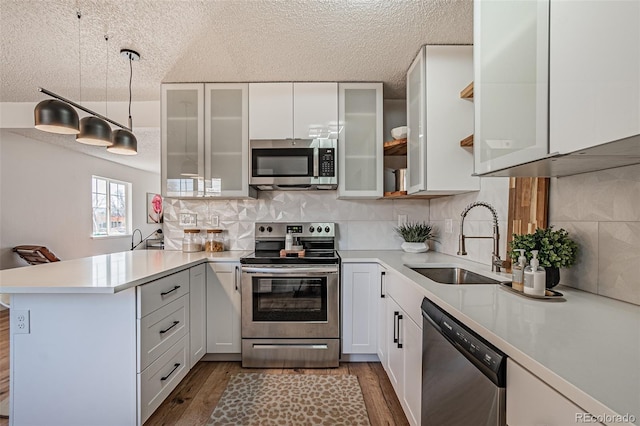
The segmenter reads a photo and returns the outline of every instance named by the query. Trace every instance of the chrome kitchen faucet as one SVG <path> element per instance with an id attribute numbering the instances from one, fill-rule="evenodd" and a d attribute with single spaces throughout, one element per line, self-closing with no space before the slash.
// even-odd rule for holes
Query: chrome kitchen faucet
<path id="1" fill-rule="evenodd" d="M 489 238 L 493 239 L 492 267 L 492 271 L 496 272 L 500 272 L 502 267 L 505 267 L 505 263 L 500 259 L 499 252 L 499 240 L 498 217 L 495 208 L 488 203 L 484 202 L 475 202 L 468 205 L 461 213 L 461 219 L 459 239 L 459 249 L 457 253 L 459 255 L 467 255 L 465 247 L 465 239 L 470 238 L 481 238 L 479 239 Z M 464 236 L 464 221 L 466 216 L 471 209 L 478 206 L 482 206 L 487 208 L 491 211 L 493 218 L 493 236 Z"/>

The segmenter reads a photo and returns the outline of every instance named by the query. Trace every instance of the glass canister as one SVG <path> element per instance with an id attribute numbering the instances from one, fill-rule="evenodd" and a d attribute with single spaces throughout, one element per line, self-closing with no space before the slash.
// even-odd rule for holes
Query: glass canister
<path id="1" fill-rule="evenodd" d="M 184 229 L 184 234 L 182 242 L 182 252 L 197 252 L 202 251 L 202 240 L 200 236 L 200 229 Z"/>
<path id="2" fill-rule="evenodd" d="M 205 252 L 220 252 L 224 251 L 224 243 L 222 235 L 222 229 L 207 229 L 207 236 L 205 244 Z"/>

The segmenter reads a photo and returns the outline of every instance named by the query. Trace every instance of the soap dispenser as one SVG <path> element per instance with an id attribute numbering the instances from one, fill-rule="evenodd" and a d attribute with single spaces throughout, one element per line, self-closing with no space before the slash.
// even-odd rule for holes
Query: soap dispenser
<path id="1" fill-rule="evenodd" d="M 523 291 L 524 281 L 524 270 L 527 266 L 527 262 L 524 249 L 517 249 L 520 253 L 517 263 L 513 265 L 512 270 L 512 287 L 514 290 Z"/>
<path id="2" fill-rule="evenodd" d="M 527 266 L 524 271 L 524 293 L 526 294 L 538 296 L 544 296 L 546 292 L 546 282 L 545 284 L 546 276 L 545 271 L 543 267 L 539 266 L 538 254 L 538 250 L 532 250 L 531 252 L 533 257 L 530 262 L 530 266 Z"/>
<path id="3" fill-rule="evenodd" d="M 293 237 L 291 233 L 291 231 L 288 231 L 285 238 L 285 249 L 286 251 L 290 251 L 292 250 L 293 242 Z"/>

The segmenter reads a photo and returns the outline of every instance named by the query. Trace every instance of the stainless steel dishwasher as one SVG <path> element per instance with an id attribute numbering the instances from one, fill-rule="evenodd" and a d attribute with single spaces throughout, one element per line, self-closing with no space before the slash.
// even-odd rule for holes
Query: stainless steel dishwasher
<path id="1" fill-rule="evenodd" d="M 422 403 L 421 422 L 423 426 L 434 425 L 443 426 L 494 425 L 502 426 L 506 425 L 505 399 L 506 369 L 506 355 L 449 315 L 425 297 L 422 303 L 423 327 L 422 380 Z"/>

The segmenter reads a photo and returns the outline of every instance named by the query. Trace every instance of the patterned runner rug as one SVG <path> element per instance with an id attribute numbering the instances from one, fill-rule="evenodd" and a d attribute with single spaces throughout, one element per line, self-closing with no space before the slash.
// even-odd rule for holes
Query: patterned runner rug
<path id="1" fill-rule="evenodd" d="M 244 425 L 366 425 L 370 425 L 361 389 L 357 377 L 353 375 L 319 375 L 285 374 L 239 373 L 231 378 L 207 425 Z"/>

